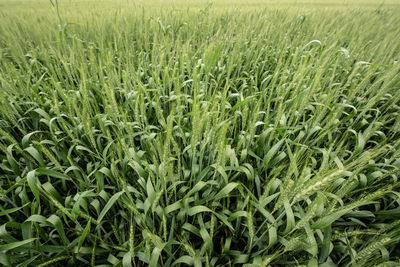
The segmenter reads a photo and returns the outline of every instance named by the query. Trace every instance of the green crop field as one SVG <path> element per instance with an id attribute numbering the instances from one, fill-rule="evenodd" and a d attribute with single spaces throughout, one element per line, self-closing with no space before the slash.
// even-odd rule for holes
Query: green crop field
<path id="1" fill-rule="evenodd" d="M 105 0 L 0 0 L 0 266 L 167 266 L 247 266 L 281 266 L 337 267 L 400 266 L 400 0 L 346 0 L 175 0 Z"/>

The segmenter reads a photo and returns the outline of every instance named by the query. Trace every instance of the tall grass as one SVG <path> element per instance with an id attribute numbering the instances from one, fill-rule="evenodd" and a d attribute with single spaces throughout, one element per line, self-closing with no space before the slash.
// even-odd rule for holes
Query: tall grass
<path id="1" fill-rule="evenodd" d="M 258 3 L 228 2 L 174 2 L 172 9 L 159 2 L 102 2 L 96 7 L 94 2 L 58 1 L 58 11 L 48 2 L 24 2 L 7 1 L 2 4 L 7 12 L 0 13 L 0 262 L 7 266 L 266 266 L 398 266 L 400 262 L 400 200 L 399 196 L 400 154 L 400 10 L 393 1 L 383 5 L 359 1 L 351 5 L 337 1 L 326 8 L 315 3 L 295 2 L 295 8 L 274 2 Z"/>

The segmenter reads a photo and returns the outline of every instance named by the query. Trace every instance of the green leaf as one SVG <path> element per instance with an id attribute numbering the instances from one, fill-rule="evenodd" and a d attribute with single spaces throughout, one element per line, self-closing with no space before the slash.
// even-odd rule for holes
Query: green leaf
<path id="1" fill-rule="evenodd" d="M 128 252 L 124 254 L 122 262 L 122 266 L 125 267 L 131 267 L 132 265 L 132 259 L 131 254 L 132 253 Z"/>
<path id="2" fill-rule="evenodd" d="M 330 251 L 331 237 L 332 231 L 331 227 L 327 227 L 324 231 L 322 246 L 319 259 L 319 263 L 324 263 L 327 259 L 329 255 Z"/>
<path id="3" fill-rule="evenodd" d="M 25 148 L 25 152 L 26 151 L 38 162 L 41 167 L 45 166 L 45 164 L 43 159 L 41 155 L 37 149 L 32 146 Z"/>
<path id="4" fill-rule="evenodd" d="M 29 202 L 27 203 L 26 203 L 22 206 L 21 207 L 13 208 L 1 211 L 0 214 L 0 216 L 4 216 L 5 215 L 10 214 L 19 210 L 25 207 L 30 204 L 32 203 Z"/>
<path id="5" fill-rule="evenodd" d="M 274 144 L 270 150 L 267 153 L 264 159 L 265 168 L 268 169 L 270 160 L 271 160 L 276 153 L 278 151 L 285 140 L 286 139 L 283 139 L 278 142 L 279 143 Z"/>
<path id="6" fill-rule="evenodd" d="M 182 266 L 180 265 L 183 263 L 189 266 L 193 265 L 194 261 L 194 259 L 192 257 L 185 255 L 183 256 L 182 256 L 172 263 L 171 267 L 175 266 L 176 265 Z"/>
<path id="7" fill-rule="evenodd" d="M 40 206 L 40 193 L 39 189 L 40 187 L 40 183 L 36 176 L 35 171 L 30 171 L 27 175 L 27 181 L 30 188 L 32 192 L 39 204 Z"/>
<path id="8" fill-rule="evenodd" d="M 69 243 L 69 241 L 66 236 L 65 233 L 63 225 L 60 219 L 57 215 L 53 214 L 47 219 L 47 223 L 48 222 L 55 227 L 60 236 L 60 237 L 64 244 L 68 245 Z"/>
<path id="9" fill-rule="evenodd" d="M 21 241 L 11 243 L 2 245 L 0 245 L 0 252 L 5 252 L 19 247 L 30 243 L 35 240 L 36 240 L 36 238 L 32 238 L 30 239 L 29 239 Z"/>
<path id="10" fill-rule="evenodd" d="M 78 254 L 79 252 L 79 251 L 83 244 L 88 233 L 90 232 L 91 224 L 90 220 L 89 220 L 86 226 L 79 239 L 77 249 Z"/>
<path id="11" fill-rule="evenodd" d="M 219 200 L 217 199 L 223 198 L 228 196 L 230 192 L 238 186 L 238 183 L 229 183 L 219 192 L 212 198 L 215 200 Z"/>
<path id="12" fill-rule="evenodd" d="M 71 180 L 71 178 L 70 177 L 66 175 L 50 169 L 44 168 L 38 168 L 37 170 L 36 168 L 36 173 L 40 175 L 47 175 L 51 177 L 63 179 L 67 180 Z"/>
<path id="13" fill-rule="evenodd" d="M 203 212 L 210 212 L 217 216 L 218 218 L 219 219 L 233 231 L 233 227 L 232 226 L 229 222 L 227 218 L 225 216 L 213 211 L 207 207 L 203 206 L 196 206 L 187 210 L 187 214 L 190 216 Z"/>
<path id="14" fill-rule="evenodd" d="M 122 191 L 113 195 L 109 200 L 101 212 L 97 220 L 100 223 L 105 215 L 118 199 L 124 192 Z"/>
<path id="15" fill-rule="evenodd" d="M 356 206 L 354 205 L 350 205 L 350 207 L 341 209 L 342 210 L 337 211 L 322 218 L 321 218 L 310 227 L 313 229 L 321 229 L 325 228 L 329 226 L 334 222 L 344 215 L 346 214 L 358 206 L 366 205 L 372 203 L 374 203 L 370 201 L 366 202 L 363 202 Z"/>

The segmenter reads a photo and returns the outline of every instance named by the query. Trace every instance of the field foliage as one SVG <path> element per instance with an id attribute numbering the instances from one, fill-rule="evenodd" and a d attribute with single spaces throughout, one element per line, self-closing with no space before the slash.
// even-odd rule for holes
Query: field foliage
<path id="1" fill-rule="evenodd" d="M 0 263 L 6 266 L 149 266 L 400 266 L 400 245 L 400 18 L 398 1 L 290 1 L 150 1 L 24 1 L 6 0 L 0 2 Z"/>

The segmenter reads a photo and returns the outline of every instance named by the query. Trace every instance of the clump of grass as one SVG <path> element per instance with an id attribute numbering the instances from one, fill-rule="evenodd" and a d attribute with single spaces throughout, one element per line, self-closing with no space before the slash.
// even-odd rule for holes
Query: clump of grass
<path id="1" fill-rule="evenodd" d="M 3 2 L 8 11 L 0 14 L 0 263 L 6 266 L 231 266 L 395 266 L 399 264 L 400 86 L 399 42 L 400 30 L 399 8 L 392 2 L 376 7 L 370 0 L 357 1 L 355 9 L 332 2 L 323 10 L 317 5 L 297 3 L 295 8 L 274 2 L 259 9 L 257 4 L 244 6 L 242 2 L 189 5 L 180 1 L 171 9 L 155 0 L 147 3 L 103 2 L 96 7 L 91 1 L 66 3 L 59 1 L 54 5 L 26 1 L 25 8 L 11 1 Z"/>

